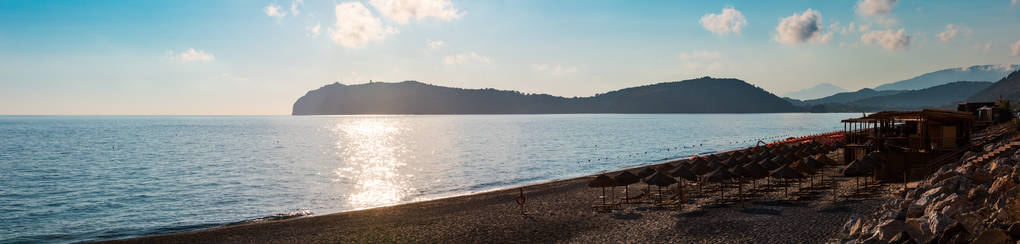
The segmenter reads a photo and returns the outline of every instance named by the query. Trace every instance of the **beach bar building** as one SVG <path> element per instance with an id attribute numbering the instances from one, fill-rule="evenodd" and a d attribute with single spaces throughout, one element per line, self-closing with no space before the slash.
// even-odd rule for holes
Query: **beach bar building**
<path id="1" fill-rule="evenodd" d="M 933 158 L 960 150 L 969 143 L 972 127 L 977 118 L 974 114 L 966 112 L 935 109 L 926 109 L 919 111 L 883 111 L 861 117 L 843 120 L 846 143 L 844 147 L 844 161 L 851 162 L 873 152 L 887 162 L 876 170 L 876 176 L 886 179 L 902 179 L 905 175 L 912 178 L 925 176 L 938 166 L 928 164 Z"/>

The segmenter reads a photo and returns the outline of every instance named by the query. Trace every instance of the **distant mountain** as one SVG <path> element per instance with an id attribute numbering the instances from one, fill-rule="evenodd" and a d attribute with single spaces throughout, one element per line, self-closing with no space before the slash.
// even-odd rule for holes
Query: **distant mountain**
<path id="1" fill-rule="evenodd" d="M 992 82 L 977 82 L 961 81 L 946 84 L 924 89 L 900 92 L 896 94 L 872 97 L 851 102 L 849 103 L 864 107 L 874 107 L 895 110 L 918 109 L 936 107 L 949 104 L 955 104 L 965 100 L 972 95 L 992 85 Z"/>
<path id="2" fill-rule="evenodd" d="M 811 87 L 796 91 L 790 92 L 783 95 L 786 97 L 803 100 L 808 99 L 816 99 L 821 98 L 842 92 L 846 92 L 846 90 L 840 87 L 834 85 L 830 83 L 822 83 Z"/>
<path id="3" fill-rule="evenodd" d="M 894 82 L 878 86 L 875 90 L 885 91 L 886 90 L 917 90 L 958 81 L 995 81 L 1020 68 L 1020 65 L 978 65 L 965 68 L 956 68 L 946 69 L 924 74 L 910 79 Z"/>
<path id="4" fill-rule="evenodd" d="M 884 96 L 896 94 L 903 92 L 898 90 L 886 91 L 879 91 L 868 88 L 864 88 L 857 91 L 851 92 L 844 92 L 835 94 L 827 97 L 816 99 L 801 101 L 798 105 L 805 106 L 833 103 L 838 104 L 848 103 L 873 97 Z"/>
<path id="5" fill-rule="evenodd" d="M 590 97 L 567 98 L 542 94 L 525 94 L 515 91 L 488 89 L 466 89 L 437 86 L 413 81 L 406 81 L 398 83 L 371 83 L 355 85 L 332 84 L 310 91 L 295 102 L 292 115 L 342 114 L 477 114 L 566 113 L 759 113 L 800 111 L 796 106 L 764 90 L 737 79 L 719 79 L 706 77 L 698 79 L 663 83 L 623 89 Z"/>
<path id="6" fill-rule="evenodd" d="M 1020 101 L 1020 71 L 1015 71 L 986 88 L 974 94 L 967 99 L 968 101 L 979 102 L 992 102 L 1001 97 L 1006 98 L 1014 102 Z"/>

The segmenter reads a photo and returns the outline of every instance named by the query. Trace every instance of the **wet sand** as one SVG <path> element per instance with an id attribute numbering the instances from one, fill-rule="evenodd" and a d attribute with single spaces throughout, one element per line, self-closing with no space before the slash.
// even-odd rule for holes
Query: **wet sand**
<path id="1" fill-rule="evenodd" d="M 228 226 L 205 230 L 112 241 L 116 243 L 384 243 L 429 242 L 457 243 L 472 242 L 569 242 L 582 243 L 605 242 L 758 243 L 817 243 L 832 240 L 838 236 L 843 223 L 852 216 L 872 211 L 879 206 L 889 187 L 880 187 L 871 194 L 848 199 L 843 197 L 837 202 L 833 201 L 831 188 L 820 187 L 814 196 L 798 201 L 772 201 L 785 195 L 780 187 L 757 197 L 758 202 L 747 201 L 743 208 L 734 199 L 723 205 L 713 204 L 719 197 L 710 184 L 701 198 L 693 198 L 698 206 L 687 205 L 681 210 L 660 209 L 651 203 L 627 204 L 617 213 L 592 211 L 591 207 L 601 193 L 600 189 L 585 187 L 591 176 L 524 187 L 527 215 L 522 215 L 515 199 L 519 192 L 517 188 L 415 203 L 272 222 Z M 847 178 L 836 178 L 840 185 L 840 196 L 846 196 L 852 189 L 855 181 Z M 646 187 L 642 182 L 629 187 L 633 195 Z M 725 194 L 732 198 L 735 189 L 727 187 Z"/>

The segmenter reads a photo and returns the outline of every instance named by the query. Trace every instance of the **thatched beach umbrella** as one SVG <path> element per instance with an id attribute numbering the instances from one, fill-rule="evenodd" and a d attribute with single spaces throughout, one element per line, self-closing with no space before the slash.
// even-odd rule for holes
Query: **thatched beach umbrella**
<path id="1" fill-rule="evenodd" d="M 671 185 L 677 182 L 677 180 L 661 172 L 657 172 L 643 181 L 649 185 L 654 185 L 658 186 L 659 196 L 659 202 L 661 202 L 661 190 L 663 186 Z"/>
<path id="2" fill-rule="evenodd" d="M 795 169 L 791 168 L 790 165 L 785 165 L 777 169 L 770 171 L 770 177 L 780 179 L 784 181 L 790 179 L 799 179 L 805 176 Z M 784 194 L 788 195 L 788 184 L 784 184 Z"/>
<path id="3" fill-rule="evenodd" d="M 680 167 L 678 167 L 669 173 L 669 175 L 673 177 L 690 181 L 695 181 L 697 180 L 697 176 L 692 172 L 684 168 Z"/>
<path id="4" fill-rule="evenodd" d="M 707 166 L 707 162 L 706 164 L 702 164 L 694 163 L 690 170 L 693 173 L 697 175 L 702 175 L 712 171 L 713 169 Z"/>
<path id="5" fill-rule="evenodd" d="M 723 197 L 723 183 L 735 177 L 726 169 L 722 167 L 702 176 L 708 182 L 714 182 L 719 183 L 719 188 L 720 200 L 724 200 Z"/>
<path id="6" fill-rule="evenodd" d="M 708 159 L 707 161 L 704 157 L 696 156 L 692 161 L 693 164 L 699 164 L 704 165 L 708 163 Z"/>
<path id="7" fill-rule="evenodd" d="M 743 179 L 751 179 L 751 174 L 749 170 L 743 166 L 737 165 L 739 166 L 734 167 L 729 170 L 732 175 L 738 180 L 737 184 L 738 192 L 738 198 L 742 205 L 743 204 L 742 193 L 742 187 Z"/>
<path id="8" fill-rule="evenodd" d="M 821 169 L 825 165 L 822 163 L 817 161 L 810 157 L 807 157 L 797 161 L 790 166 L 798 170 L 808 177 L 809 177 L 809 182 L 813 187 L 813 177 L 815 173 Z"/>
<path id="9" fill-rule="evenodd" d="M 814 157 L 814 159 L 819 161 L 826 165 L 838 165 L 838 162 L 837 162 L 831 158 L 824 154 L 819 154 Z"/>
<path id="10" fill-rule="evenodd" d="M 655 168 L 656 171 L 661 172 L 669 172 L 676 168 L 677 167 L 669 163 L 663 163 L 665 164 L 661 164 L 656 167 Z"/>
<path id="11" fill-rule="evenodd" d="M 684 180 L 691 181 L 697 181 L 697 176 L 685 168 L 681 167 L 678 167 L 669 173 L 669 175 L 677 179 L 680 184 L 678 184 L 681 197 L 681 201 L 685 200 L 686 196 L 685 197 Z"/>
<path id="12" fill-rule="evenodd" d="M 656 172 L 653 168 L 649 167 L 644 167 L 639 171 L 635 174 L 640 178 L 644 178 L 649 176 L 655 173 Z"/>
<path id="13" fill-rule="evenodd" d="M 748 163 L 743 166 L 747 169 L 749 177 L 746 177 L 752 180 L 752 187 L 755 188 L 757 187 L 757 181 L 764 178 L 768 177 L 769 171 L 760 165 L 756 163 Z"/>
<path id="14" fill-rule="evenodd" d="M 617 187 L 618 186 L 625 186 L 625 199 L 629 199 L 629 185 L 635 183 L 639 182 L 641 178 L 633 174 L 628 171 L 623 171 L 613 177 Z"/>
<path id="15" fill-rule="evenodd" d="M 843 175 L 847 177 L 855 177 L 855 186 L 859 188 L 859 177 L 871 175 L 874 171 L 875 165 L 870 155 L 870 154 L 863 157 L 852 162 L 842 169 Z"/>
<path id="16" fill-rule="evenodd" d="M 770 159 L 763 159 L 756 164 L 758 164 L 762 167 L 770 171 L 778 168 L 782 166 L 782 165 L 779 164 Z"/>
<path id="17" fill-rule="evenodd" d="M 588 187 L 597 187 L 602 188 L 602 194 L 600 197 L 605 205 L 605 187 L 614 187 L 618 184 L 613 179 L 608 176 L 604 174 L 600 174 L 587 184 Z"/>
<path id="18" fill-rule="evenodd" d="M 722 158 L 717 154 L 709 154 L 706 158 L 710 161 L 720 161 Z"/>
<path id="19" fill-rule="evenodd" d="M 739 165 L 739 164 L 735 159 L 731 157 L 721 161 L 720 164 L 724 165 L 726 167 L 733 167 Z"/>

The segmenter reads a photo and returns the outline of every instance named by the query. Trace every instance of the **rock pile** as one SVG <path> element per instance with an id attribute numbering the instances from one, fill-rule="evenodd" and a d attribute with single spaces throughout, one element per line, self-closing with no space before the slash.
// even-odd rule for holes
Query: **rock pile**
<path id="1" fill-rule="evenodd" d="M 987 160 L 975 160 L 989 152 L 1006 147 L 1008 140 L 990 143 L 980 151 L 972 153 L 966 153 L 959 162 L 945 165 L 928 178 L 918 183 L 917 187 L 904 191 L 897 192 L 897 197 L 885 203 L 871 215 L 852 217 L 843 227 L 843 243 L 1013 243 L 1020 239 L 1020 199 L 1017 185 L 1020 181 L 1020 151 L 1009 151 Z"/>

